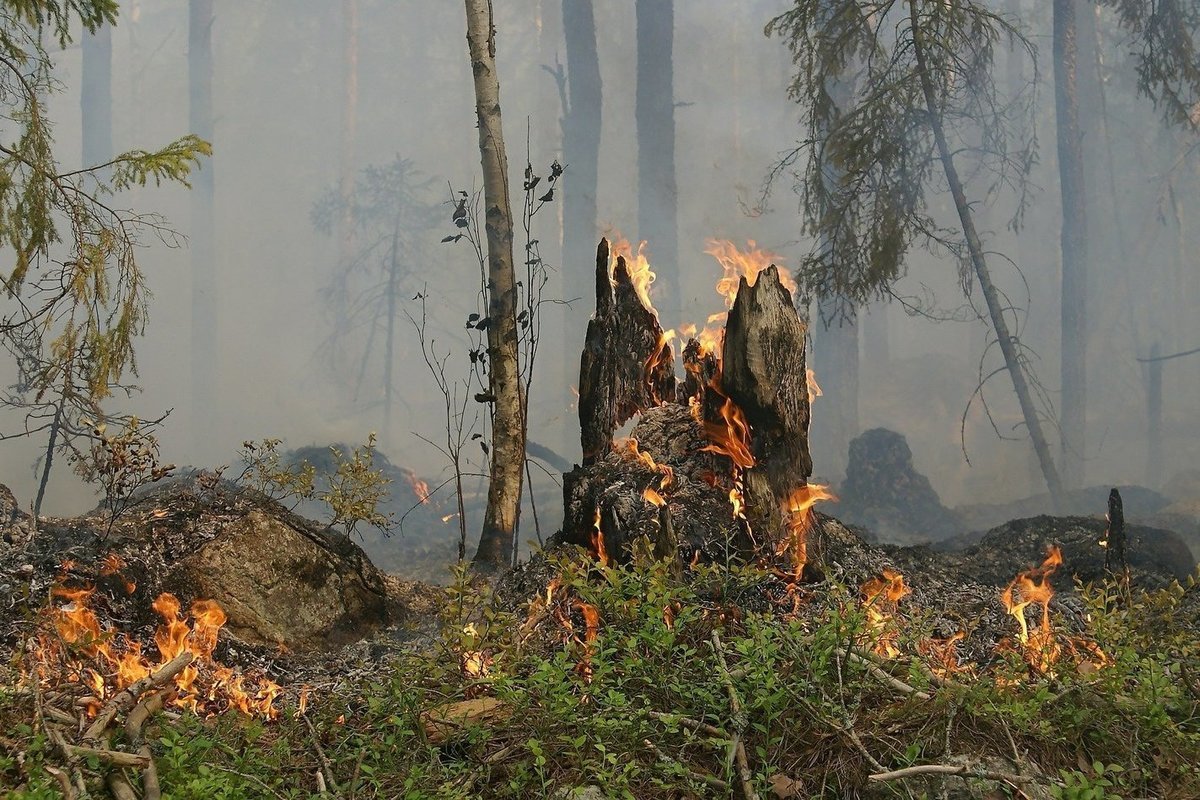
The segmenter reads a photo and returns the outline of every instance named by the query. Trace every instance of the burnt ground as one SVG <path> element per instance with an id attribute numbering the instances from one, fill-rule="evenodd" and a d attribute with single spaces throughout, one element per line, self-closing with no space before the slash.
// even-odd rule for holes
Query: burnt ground
<path id="1" fill-rule="evenodd" d="M 14 653 L 33 629 L 37 610 L 45 605 L 55 582 L 96 583 L 95 607 L 102 619 L 148 644 L 160 620 L 149 605 L 161 590 L 176 592 L 186 604 L 198 596 L 181 578 L 178 567 L 249 518 L 270 517 L 315 545 L 322 558 L 339 566 L 326 569 L 373 600 L 367 605 L 351 605 L 356 616 L 328 645 L 300 650 L 242 638 L 224 629 L 214 656 L 222 662 L 263 673 L 286 686 L 328 687 L 377 670 L 393 654 L 432 645 L 446 597 L 444 589 L 378 572 L 358 547 L 345 537 L 297 515 L 266 497 L 225 483 L 205 488 L 193 480 L 160 486 L 137 501 L 105 536 L 107 519 L 103 510 L 72 519 L 42 519 L 35 534 L 28 518 L 9 510 L 0 556 L 0 649 Z M 819 514 L 810 542 L 823 556 L 823 580 L 841 584 L 853 592 L 886 569 L 899 570 L 912 593 L 900 599 L 896 612 L 938 637 L 966 634 L 958 652 L 963 659 L 982 665 L 997 657 L 997 645 L 1017 630 L 1000 602 L 1000 593 L 1018 573 L 1040 564 L 1049 545 L 1061 547 L 1065 562 L 1051 580 L 1057 593 L 1050 605 L 1057 622 L 1069 631 L 1081 629 L 1084 610 L 1075 582 L 1095 582 L 1104 576 L 1103 521 L 1085 517 L 1037 517 L 1009 522 L 986 533 L 952 538 L 935 548 L 872 544 L 863 533 Z M 1187 578 L 1195 564 L 1179 537 L 1167 531 L 1131 525 L 1128 548 L 1132 583 L 1151 590 Z M 748 610 L 795 609 L 825 590 L 820 581 L 794 586 L 786 577 L 767 573 L 752 592 L 728 599 Z M 557 568 L 546 554 L 538 553 L 501 581 L 497 589 L 498 602 L 516 611 L 542 592 Z M 1187 625 L 1200 627 L 1200 590 L 1192 588 L 1183 607 Z M 104 576 L 103 563 L 114 554 L 124 563 L 118 574 Z M 560 539 L 548 542 L 548 551 L 580 552 Z M 261 547 L 243 553 L 247 560 L 267 558 Z M 651 530 L 630 531 L 623 537 L 628 541 Z"/>

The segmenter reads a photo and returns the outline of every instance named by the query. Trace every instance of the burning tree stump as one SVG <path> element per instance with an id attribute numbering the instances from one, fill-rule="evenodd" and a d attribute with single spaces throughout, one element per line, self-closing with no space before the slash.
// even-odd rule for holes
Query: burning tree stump
<path id="1" fill-rule="evenodd" d="M 674 358 L 655 313 L 642 302 L 625 258 L 618 257 L 610 279 L 608 240 L 603 238 L 597 250 L 596 271 L 596 312 L 588 327 L 582 356 L 579 386 L 579 410 L 584 466 L 602 458 L 611 450 L 614 431 L 638 413 L 675 396 Z"/>
<path id="2" fill-rule="evenodd" d="M 589 324 L 581 365 L 579 408 L 583 465 L 566 474 L 564 484 L 564 539 L 589 548 L 601 559 L 626 560 L 638 539 L 649 538 L 651 551 L 680 560 L 746 558 L 791 547 L 797 572 L 806 560 L 803 538 L 810 502 L 820 496 L 806 485 L 812 468 L 808 445 L 809 399 L 805 357 L 806 331 L 775 266 L 741 279 L 719 349 L 693 338 L 683 346 L 683 381 L 676 381 L 672 333 L 664 332 L 634 271 L 622 256 L 611 267 L 607 240 L 597 248 L 596 314 Z M 613 442 L 618 427 L 640 414 L 628 440 Z"/>

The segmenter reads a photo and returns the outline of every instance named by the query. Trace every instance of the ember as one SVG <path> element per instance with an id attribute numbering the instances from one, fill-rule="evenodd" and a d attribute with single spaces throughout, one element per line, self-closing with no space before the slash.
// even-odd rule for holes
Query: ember
<path id="1" fill-rule="evenodd" d="M 890 569 L 884 569 L 881 575 L 866 581 L 861 588 L 863 594 L 868 628 L 875 640 L 873 650 L 876 655 L 886 658 L 895 658 L 901 654 L 897 645 L 898 633 L 893 622 L 899 600 L 911 593 L 911 589 L 905 585 L 903 577 L 900 573 Z"/>

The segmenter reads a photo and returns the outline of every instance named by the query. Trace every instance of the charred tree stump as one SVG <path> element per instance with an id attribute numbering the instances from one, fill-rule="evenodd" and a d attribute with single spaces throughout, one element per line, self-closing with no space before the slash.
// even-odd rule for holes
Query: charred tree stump
<path id="1" fill-rule="evenodd" d="M 767 532 L 771 542 L 778 542 L 785 534 L 781 508 L 793 492 L 805 485 L 813 467 L 808 443 L 810 412 L 805 354 L 806 328 L 795 311 L 790 294 L 782 284 L 776 267 L 772 266 L 762 272 L 752 286 L 742 277 L 735 303 L 729 312 L 722 351 L 722 391 L 741 409 L 750 428 L 750 450 L 755 464 L 746 469 L 744 478 L 749 519 L 757 536 Z"/>
<path id="2" fill-rule="evenodd" d="M 620 256 L 609 277 L 609 242 L 603 238 L 596 253 L 596 313 L 588 325 L 581 363 L 579 387 L 579 411 L 583 464 L 587 466 L 604 457 L 612 448 L 613 432 L 636 414 L 675 396 L 674 357 L 655 313 L 642 303 L 632 282 L 625 259 Z"/>
<path id="3" fill-rule="evenodd" d="M 1105 536 L 1105 571 L 1112 575 L 1128 577 L 1128 567 L 1126 559 L 1126 534 L 1122 499 L 1118 489 L 1114 488 L 1110 491 L 1108 502 L 1108 526 Z"/>
<path id="4" fill-rule="evenodd" d="M 637 540 L 647 540 L 647 551 L 679 567 L 700 560 L 724 562 L 780 553 L 797 528 L 792 499 L 805 489 L 812 467 L 808 443 L 809 401 L 805 359 L 806 331 L 774 266 L 761 272 L 752 286 L 744 277 L 728 319 L 720 355 L 693 339 L 683 349 L 683 378 L 675 380 L 674 354 L 653 310 L 641 301 L 624 258 L 618 258 L 610 278 L 608 242 L 602 240 L 596 256 L 596 315 L 589 323 L 581 363 L 579 407 L 583 464 L 564 475 L 564 525 L 562 539 L 587 548 L 600 560 L 627 561 Z M 628 440 L 613 441 L 617 428 L 640 414 Z"/>

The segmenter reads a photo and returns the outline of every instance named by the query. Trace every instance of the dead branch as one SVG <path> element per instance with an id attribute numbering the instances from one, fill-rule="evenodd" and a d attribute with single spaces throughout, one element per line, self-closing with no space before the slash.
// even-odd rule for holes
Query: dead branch
<path id="1" fill-rule="evenodd" d="M 141 755 L 122 751 L 63 743 L 62 747 L 69 758 L 73 760 L 83 758 L 96 758 L 117 767 L 129 767 L 144 768 L 147 764 L 147 759 Z"/>
<path id="2" fill-rule="evenodd" d="M 868 776 L 871 781 L 882 782 L 904 779 L 920 775 L 942 775 L 989 780 L 1017 785 L 1039 782 L 1050 782 L 1049 779 L 987 770 L 976 770 L 964 765 L 934 764 L 927 764 L 908 767 L 897 770 L 875 773 Z"/>
<path id="3" fill-rule="evenodd" d="M 180 654 L 154 673 L 132 684 L 114 697 L 98 715 L 85 732 L 83 739 L 87 741 L 97 741 L 116 715 L 122 711 L 129 709 L 141 694 L 149 689 L 162 685 L 178 674 L 194 660 L 194 655 L 188 651 Z"/>
<path id="4" fill-rule="evenodd" d="M 713 775 L 693 771 L 684 767 L 684 769 L 690 777 L 703 782 L 723 792 L 728 792 L 729 788 L 729 784 L 725 781 Z M 683 766 L 678 761 L 665 753 L 652 742 L 648 739 L 644 739 L 643 744 L 655 754 L 659 760 L 669 765 L 678 765 Z"/>
<path id="5" fill-rule="evenodd" d="M 729 673 L 724 651 L 718 632 L 713 630 L 711 638 L 717 656 L 723 682 L 730 700 L 731 711 L 734 719 L 735 731 L 731 740 L 731 748 L 736 759 L 745 800 L 758 800 L 753 785 L 753 774 L 749 766 L 748 757 L 741 737 L 746 723 L 741 704 Z"/>
<path id="6" fill-rule="evenodd" d="M 649 716 L 660 721 L 667 723 L 677 722 L 681 725 L 695 732 L 709 735 L 726 742 L 731 738 L 729 733 L 713 725 L 686 717 L 655 711 L 650 711 Z"/>
<path id="7" fill-rule="evenodd" d="M 317 773 L 319 782 L 323 779 L 334 794 L 340 795 L 341 791 L 333 773 L 332 765 L 321 746 L 317 732 L 311 721 L 307 716 L 302 716 L 303 719 L 311 735 L 313 743 L 321 764 L 321 771 Z"/>
<path id="8" fill-rule="evenodd" d="M 130 743 L 135 746 L 141 743 L 143 734 L 142 729 L 148 718 L 162 710 L 168 697 L 174 693 L 173 689 L 167 689 L 147 695 L 128 714 L 125 724 L 125 732 Z"/>
<path id="9" fill-rule="evenodd" d="M 838 652 L 841 657 L 862 666 L 872 675 L 884 683 L 906 695 L 914 696 L 922 700 L 930 701 L 931 697 L 927 692 L 915 688 L 887 672 L 870 660 L 863 657 L 851 650 L 838 648 Z"/>
<path id="10" fill-rule="evenodd" d="M 115 800 L 137 800 L 137 796 L 129 782 L 120 771 L 114 771 L 108 774 L 107 782 L 110 791 Z"/>

